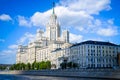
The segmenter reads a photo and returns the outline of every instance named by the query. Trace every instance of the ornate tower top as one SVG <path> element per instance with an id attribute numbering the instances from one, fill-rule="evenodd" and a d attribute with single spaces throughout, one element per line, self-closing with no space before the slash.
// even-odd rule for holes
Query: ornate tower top
<path id="1" fill-rule="evenodd" d="M 57 17 L 54 10 L 55 4 L 53 1 L 52 15 L 51 13 L 50 18 L 46 26 L 46 30 L 47 36 L 49 40 L 54 40 L 54 41 L 58 40 L 58 39 L 60 36 L 60 28 L 59 24 L 57 20 Z"/>
<path id="2" fill-rule="evenodd" d="M 55 2 L 53 2 L 53 3 L 53 15 L 55 12 L 54 13 Z"/>
<path id="3" fill-rule="evenodd" d="M 52 14 L 51 15 L 49 20 L 49 24 L 58 24 L 57 21 L 57 15 L 56 17 L 54 6 L 55 8 L 55 3 L 53 2 Z"/>

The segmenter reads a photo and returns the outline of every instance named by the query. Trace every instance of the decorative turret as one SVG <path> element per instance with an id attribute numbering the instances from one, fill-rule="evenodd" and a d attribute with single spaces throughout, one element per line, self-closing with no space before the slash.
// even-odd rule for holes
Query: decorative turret
<path id="1" fill-rule="evenodd" d="M 18 52 L 25 52 L 27 48 L 27 46 L 25 46 L 19 45 L 18 48 Z"/>
<path id="2" fill-rule="evenodd" d="M 64 30 L 62 34 L 63 41 L 67 43 L 69 43 L 69 31 L 68 30 Z"/>
<path id="3" fill-rule="evenodd" d="M 43 31 L 38 29 L 37 31 L 36 38 L 37 42 L 38 41 L 42 39 L 44 31 L 43 33 Z"/>

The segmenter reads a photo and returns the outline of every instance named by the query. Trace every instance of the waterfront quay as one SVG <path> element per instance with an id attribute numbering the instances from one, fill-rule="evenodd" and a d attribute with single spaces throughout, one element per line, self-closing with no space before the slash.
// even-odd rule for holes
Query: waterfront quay
<path id="1" fill-rule="evenodd" d="M 8 74 L 21 75 L 25 75 L 40 76 L 47 76 L 62 77 L 68 77 L 83 78 L 87 78 L 102 79 L 118 79 L 119 80 L 120 78 L 120 70 L 116 69 L 118 70 L 108 69 L 67 69 L 63 70 L 37 70 L 23 71 L 22 70 L 14 71 L 16 70 L 12 71 L 1 71 L 0 74 Z"/>

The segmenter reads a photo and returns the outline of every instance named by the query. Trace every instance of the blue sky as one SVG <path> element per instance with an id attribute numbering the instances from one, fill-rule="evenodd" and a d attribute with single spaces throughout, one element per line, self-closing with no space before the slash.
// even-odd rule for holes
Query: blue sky
<path id="1" fill-rule="evenodd" d="M 120 5 L 119 7 L 120 2 L 119 0 L 0 0 L 0 63 L 5 64 L 11 64 L 15 63 L 15 61 L 17 46 L 18 45 L 20 44 L 25 45 L 29 42 L 34 41 L 37 28 L 38 29 L 46 30 L 45 29 L 45 25 L 47 22 L 51 13 L 52 13 L 52 3 L 53 1 L 56 3 L 55 12 L 58 17 L 58 20 L 61 26 L 61 30 L 68 29 L 70 32 L 70 41 L 73 43 L 79 42 L 87 40 L 88 40 L 108 41 L 116 44 L 120 44 L 120 15 L 119 17 L 120 11 L 119 13 Z"/>

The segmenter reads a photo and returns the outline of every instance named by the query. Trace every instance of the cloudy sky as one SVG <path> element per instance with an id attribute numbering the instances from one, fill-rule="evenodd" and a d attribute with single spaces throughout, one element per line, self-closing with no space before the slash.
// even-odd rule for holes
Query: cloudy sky
<path id="1" fill-rule="evenodd" d="M 108 41 L 116 44 L 120 44 L 120 10 L 119 12 L 120 7 L 120 5 L 119 7 L 120 1 L 118 0 L 0 0 L 0 64 L 11 64 L 15 63 L 16 57 L 17 44 L 18 46 L 20 44 L 25 45 L 31 41 L 34 41 L 37 28 L 38 29 L 40 29 L 45 30 L 45 26 L 49 18 L 49 17 L 52 13 L 52 2 L 54 1 L 56 4 L 55 8 L 55 12 L 58 17 L 58 20 L 61 26 L 62 30 L 66 29 L 70 31 L 70 40 L 72 43 L 76 43 L 87 40 L 88 40 Z"/>

